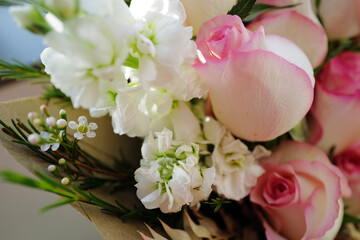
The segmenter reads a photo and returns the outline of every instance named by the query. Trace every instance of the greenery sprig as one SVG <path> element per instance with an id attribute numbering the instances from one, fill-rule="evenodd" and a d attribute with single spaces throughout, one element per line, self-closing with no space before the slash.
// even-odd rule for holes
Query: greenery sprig
<path id="1" fill-rule="evenodd" d="M 133 171 L 135 171 L 134 167 L 124 158 L 120 160 L 118 159 L 114 159 L 116 164 L 114 166 L 110 166 L 81 148 L 78 143 L 78 139 L 70 139 L 67 133 L 66 127 L 48 127 L 45 122 L 41 117 L 36 118 L 37 127 L 31 119 L 27 119 L 28 126 L 18 119 L 11 119 L 12 127 L 0 120 L 0 125 L 4 126 L 1 130 L 11 137 L 13 142 L 26 146 L 42 159 L 51 164 L 58 165 L 59 160 L 63 159 L 69 163 L 69 167 L 64 171 L 71 180 L 85 181 L 86 178 L 89 185 L 89 178 L 96 178 L 94 173 L 101 174 L 109 177 L 113 177 L 112 181 L 121 180 L 123 184 L 133 180 Z M 39 144 L 36 144 L 29 142 L 29 136 L 33 134 L 39 134 L 43 131 L 47 131 L 51 135 L 53 140 L 48 140 L 51 142 L 44 142 L 45 140 L 40 141 Z M 50 149 L 45 152 L 40 149 L 40 146 L 46 143 L 49 144 L 54 144 L 59 143 L 60 147 L 54 151 Z M 50 116 L 45 108 L 43 112 L 46 118 Z M 66 112 L 61 118 L 67 119 Z M 37 128 L 40 126 L 42 130 Z"/>
<path id="2" fill-rule="evenodd" d="M 207 201 L 203 203 L 206 204 L 207 204 L 214 208 L 214 212 L 218 212 L 221 207 L 225 204 L 230 204 L 231 202 L 232 201 L 221 199 L 223 198 L 214 198 Z"/>
<path id="3" fill-rule="evenodd" d="M 37 67 L 33 67 L 26 64 L 18 60 L 12 58 L 12 62 L 6 61 L 2 59 L 0 59 L 0 78 L 3 80 L 12 80 L 33 79 L 43 79 L 47 80 L 48 83 L 49 81 L 50 77 L 44 70 L 44 66 L 38 62 Z"/>

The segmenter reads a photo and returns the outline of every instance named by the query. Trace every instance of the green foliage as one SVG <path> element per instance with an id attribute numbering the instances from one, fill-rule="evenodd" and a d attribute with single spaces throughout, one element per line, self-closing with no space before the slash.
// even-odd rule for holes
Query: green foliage
<path id="1" fill-rule="evenodd" d="M 351 223 L 360 224 L 360 218 L 357 218 L 357 217 L 346 214 L 344 214 L 343 220 L 343 224 L 347 223 Z"/>
<path id="2" fill-rule="evenodd" d="M 131 0 L 124 0 L 127 5 L 130 6 L 131 2 Z"/>
<path id="3" fill-rule="evenodd" d="M 49 79 L 50 77 L 46 72 L 45 74 L 44 69 L 43 65 L 39 64 L 35 67 L 30 66 L 15 59 L 12 59 L 12 62 L 9 62 L 2 59 L 0 59 L 0 78 L 3 80 L 9 80 L 36 79 Z"/>
<path id="4" fill-rule="evenodd" d="M 70 106 L 71 104 L 71 99 L 54 86 L 52 85 L 48 86 L 46 85 L 41 86 L 43 87 L 44 91 L 42 95 L 42 98 L 46 100 L 55 99 L 56 99 L 56 102 L 54 102 L 58 104 L 62 104 L 65 106 Z"/>
<path id="5" fill-rule="evenodd" d="M 222 198 L 212 198 L 214 199 L 209 199 L 211 200 L 203 203 L 206 204 L 207 204 L 214 208 L 214 212 L 220 211 L 218 210 L 225 204 L 230 204 L 231 202 L 231 201 L 220 199 Z"/>
<path id="6" fill-rule="evenodd" d="M 289 133 L 292 139 L 296 141 L 305 141 L 306 139 L 307 134 L 308 130 L 308 126 L 307 125 L 306 120 L 305 118 L 301 120 L 294 128 L 289 131 Z"/>
<path id="7" fill-rule="evenodd" d="M 229 12 L 228 10 L 228 14 L 232 15 L 236 15 L 240 17 L 241 19 L 245 19 L 250 13 L 253 8 L 256 1 L 257 0 L 240 0 L 236 5 L 235 4 Z"/>
<path id="8" fill-rule="evenodd" d="M 65 205 L 75 202 L 77 200 L 65 198 L 62 198 L 60 199 L 54 203 L 44 207 L 39 210 L 40 213 L 43 213 L 55 208 Z"/>
<path id="9" fill-rule="evenodd" d="M 324 62 L 320 66 L 315 69 L 314 68 L 314 72 L 315 76 L 319 73 L 324 66 L 325 65 L 332 59 L 339 55 L 341 52 L 346 51 L 360 51 L 360 48 L 354 40 L 350 39 L 347 40 L 341 41 L 339 41 L 329 42 L 328 47 L 328 53 L 326 57 Z"/>

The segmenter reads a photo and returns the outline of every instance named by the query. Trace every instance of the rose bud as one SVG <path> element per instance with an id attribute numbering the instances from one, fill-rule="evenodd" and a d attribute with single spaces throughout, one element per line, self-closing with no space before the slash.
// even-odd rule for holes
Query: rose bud
<path id="1" fill-rule="evenodd" d="M 303 118 L 310 108 L 313 98 L 313 72 L 311 64 L 303 52 L 292 42 L 284 38 L 274 35 L 266 36 L 261 26 L 255 33 L 247 30 L 238 16 L 220 15 L 205 23 L 201 27 L 197 39 L 197 47 L 201 53 L 200 58 L 202 62 L 196 63 L 194 67 L 204 79 L 209 88 L 211 102 L 215 116 L 221 122 L 236 136 L 251 141 L 266 141 L 271 140 L 290 130 Z"/>
<path id="2" fill-rule="evenodd" d="M 311 118 L 309 118 L 309 132 L 308 141 L 313 144 L 317 144 L 322 149 L 326 152 L 329 152 L 331 148 L 335 147 L 334 153 L 336 154 L 360 141 L 360 54 L 353 52 L 343 52 L 328 62 L 317 76 L 317 81 L 314 102 L 311 111 Z"/>

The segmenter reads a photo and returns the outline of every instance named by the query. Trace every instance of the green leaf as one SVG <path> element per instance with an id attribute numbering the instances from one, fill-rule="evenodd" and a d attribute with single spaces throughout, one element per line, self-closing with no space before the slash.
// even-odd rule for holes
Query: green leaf
<path id="1" fill-rule="evenodd" d="M 4 171 L 0 171 L 0 178 L 7 182 L 14 183 L 22 185 L 29 187 L 39 189 L 43 189 L 48 187 L 44 184 L 44 183 L 40 181 L 12 171 L 6 170 Z"/>
<path id="2" fill-rule="evenodd" d="M 44 66 L 43 68 L 42 64 L 40 68 L 36 68 L 28 65 L 18 60 L 14 59 L 13 58 L 11 63 L 0 58 L 0 76 L 2 80 L 12 80 L 33 79 L 48 79 L 51 77 L 46 73 L 44 71 Z"/>
<path id="3" fill-rule="evenodd" d="M 255 4 L 252 9 L 248 16 L 246 18 L 247 22 L 248 21 L 252 20 L 262 13 L 266 11 L 273 10 L 289 8 L 292 8 L 297 6 L 301 4 L 295 4 L 283 6 L 276 6 L 267 4 L 263 4 L 259 3 L 261 4 Z"/>
<path id="4" fill-rule="evenodd" d="M 209 199 L 211 200 L 203 203 L 206 204 L 207 204 L 213 207 L 214 208 L 214 212 L 217 212 L 224 204 L 228 204 L 232 202 L 231 201 L 220 199 L 222 198 L 212 198 L 214 199 Z"/>
<path id="5" fill-rule="evenodd" d="M 346 214 L 344 214 L 343 221 L 343 223 L 351 223 L 360 224 L 360 218 L 357 218 L 357 217 Z"/>
<path id="6" fill-rule="evenodd" d="M 93 178 L 88 178 L 84 180 L 84 182 L 79 185 L 79 188 L 82 190 L 87 190 L 99 187 L 106 183 L 107 182 L 109 181 L 101 179 Z"/>
<path id="7" fill-rule="evenodd" d="M 59 101 L 57 103 L 71 104 L 71 99 L 54 86 L 53 85 L 49 86 L 44 85 L 42 86 L 45 91 L 42 95 L 42 98 L 47 100 L 54 99 L 59 99 Z"/>
<path id="8" fill-rule="evenodd" d="M 38 177 L 45 182 L 52 186 L 63 190 L 71 194 L 75 195 L 75 192 L 74 192 L 65 186 L 48 176 L 38 170 L 34 169 L 36 170 L 34 170 L 37 177 Z"/>
<path id="9" fill-rule="evenodd" d="M 305 117 L 304 119 L 302 119 L 300 123 L 299 123 L 292 129 L 291 129 L 289 133 L 292 139 L 296 141 L 305 141 L 306 139 L 308 129 Z"/>
<path id="10" fill-rule="evenodd" d="M 326 64 L 332 59 L 336 57 L 338 55 L 343 51 L 352 49 L 356 43 L 351 40 L 346 40 L 348 41 L 340 42 L 337 47 L 332 50 L 329 50 L 328 54 L 325 60 L 322 65 L 321 65 L 315 69 L 314 70 L 314 75 L 316 76 L 324 66 Z M 333 42 L 329 42 L 329 45 L 333 44 Z M 329 49 L 331 49 L 330 46 Z"/>
<path id="11" fill-rule="evenodd" d="M 238 16 L 243 20 L 248 16 L 253 8 L 256 1 L 257 0 L 240 0 L 237 4 L 232 7 L 232 9 L 227 13 L 231 15 L 236 15 Z"/>
<path id="12" fill-rule="evenodd" d="M 50 210 L 55 208 L 58 207 L 72 203 L 78 200 L 66 198 L 61 198 L 63 199 L 60 199 L 54 203 L 44 207 L 39 210 L 40 213 L 43 213 Z"/>

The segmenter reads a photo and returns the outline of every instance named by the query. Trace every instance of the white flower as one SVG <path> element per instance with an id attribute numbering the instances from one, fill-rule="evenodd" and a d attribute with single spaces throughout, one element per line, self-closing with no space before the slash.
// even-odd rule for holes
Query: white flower
<path id="1" fill-rule="evenodd" d="M 199 145 L 192 143 L 188 144 L 176 145 L 172 140 L 172 132 L 165 128 L 162 132 L 156 133 L 157 139 L 154 138 L 152 134 L 145 140 L 142 149 L 143 158 L 141 162 L 140 168 L 135 171 L 135 179 L 138 183 L 135 185 L 137 188 L 137 195 L 146 208 L 151 209 L 158 208 L 165 213 L 180 211 L 183 205 L 189 204 L 194 205 L 207 198 L 212 190 L 211 185 L 215 175 L 214 168 L 208 168 L 199 165 Z"/>
<path id="2" fill-rule="evenodd" d="M 37 9 L 33 6 L 29 4 L 23 4 L 25 5 L 10 6 L 9 11 L 16 23 L 18 27 L 22 28 L 27 29 L 37 34 L 44 34 L 51 29 L 50 28 L 49 26 L 46 22 L 44 18 Z"/>
<path id="3" fill-rule="evenodd" d="M 60 146 L 60 140 L 57 136 L 53 136 L 55 135 L 49 133 L 49 132 L 44 131 L 40 133 L 41 142 L 42 141 L 46 140 L 44 141 L 48 142 L 40 146 L 42 152 L 43 150 L 44 152 L 50 149 L 50 146 L 52 151 L 56 151 Z M 59 135 L 63 134 L 62 133 L 61 131 Z"/>
<path id="4" fill-rule="evenodd" d="M 96 135 L 97 134 L 93 131 L 91 130 L 96 130 L 98 127 L 96 123 L 87 123 L 87 118 L 84 116 L 80 116 L 78 119 L 79 124 L 73 121 L 70 121 L 68 125 L 70 128 L 75 130 L 76 128 L 77 132 L 74 135 L 75 138 L 79 140 L 83 139 L 84 135 L 85 135 L 89 138 L 94 138 Z"/>
<path id="5" fill-rule="evenodd" d="M 78 6 L 78 0 L 60 0 L 62 1 L 56 0 L 44 0 L 44 3 L 47 8 L 48 8 L 57 16 L 64 19 L 69 18 L 75 15 L 77 11 Z"/>
<path id="6" fill-rule="evenodd" d="M 144 137 L 148 135 L 151 130 L 156 131 L 160 131 L 167 125 L 163 122 L 165 117 L 169 115 L 172 107 L 173 101 L 170 95 L 165 92 L 167 91 L 160 91 L 156 88 L 152 88 L 147 91 L 143 90 L 139 85 L 123 89 L 117 93 L 116 100 L 116 108 L 112 115 L 112 120 L 114 132 L 120 134 L 126 134 L 131 137 L 135 136 Z"/>
<path id="7" fill-rule="evenodd" d="M 116 91 L 118 88 L 125 87 L 127 83 L 122 70 L 122 65 L 127 57 L 129 49 L 127 45 L 127 40 L 133 30 L 117 18 L 104 16 L 89 15 L 72 19 L 64 22 L 64 30 L 61 32 L 52 31 L 46 35 L 44 41 L 50 48 L 45 49 L 41 55 L 41 59 L 45 66 L 45 71 L 51 75 L 51 82 L 64 93 L 70 97 L 75 108 L 82 107 L 87 109 L 91 108 L 102 107 L 106 104 L 106 99 L 109 91 Z"/>
<path id="8" fill-rule="evenodd" d="M 249 151 L 247 146 L 238 139 L 235 139 L 225 127 L 212 118 L 209 117 L 204 120 L 204 132 L 205 136 L 209 142 L 215 145 L 214 151 L 211 156 L 216 172 L 214 183 L 218 193 L 223 195 L 227 198 L 238 201 L 248 195 L 251 189 L 256 183 L 258 177 L 263 174 L 264 170 L 257 162 L 257 159 L 268 155 L 271 153 L 261 146 L 256 146 L 253 152 Z"/>
<path id="9" fill-rule="evenodd" d="M 189 101 L 194 98 L 201 98 L 205 96 L 207 94 L 208 90 L 203 80 L 192 66 L 188 64 L 183 64 L 181 74 L 179 78 L 174 82 L 174 84 L 169 91 L 173 98 L 177 100 L 185 101 Z"/>
<path id="10" fill-rule="evenodd" d="M 136 37 L 132 45 L 132 56 L 139 59 L 139 76 L 140 80 L 147 88 L 151 86 L 161 86 L 167 88 L 181 73 L 182 63 L 187 63 L 192 64 L 196 54 L 196 48 L 195 43 L 191 40 L 192 36 L 192 28 L 182 26 L 185 19 L 185 13 L 182 4 L 177 0 L 133 0 L 130 6 L 130 10 L 136 22 L 135 27 L 137 31 Z"/>

